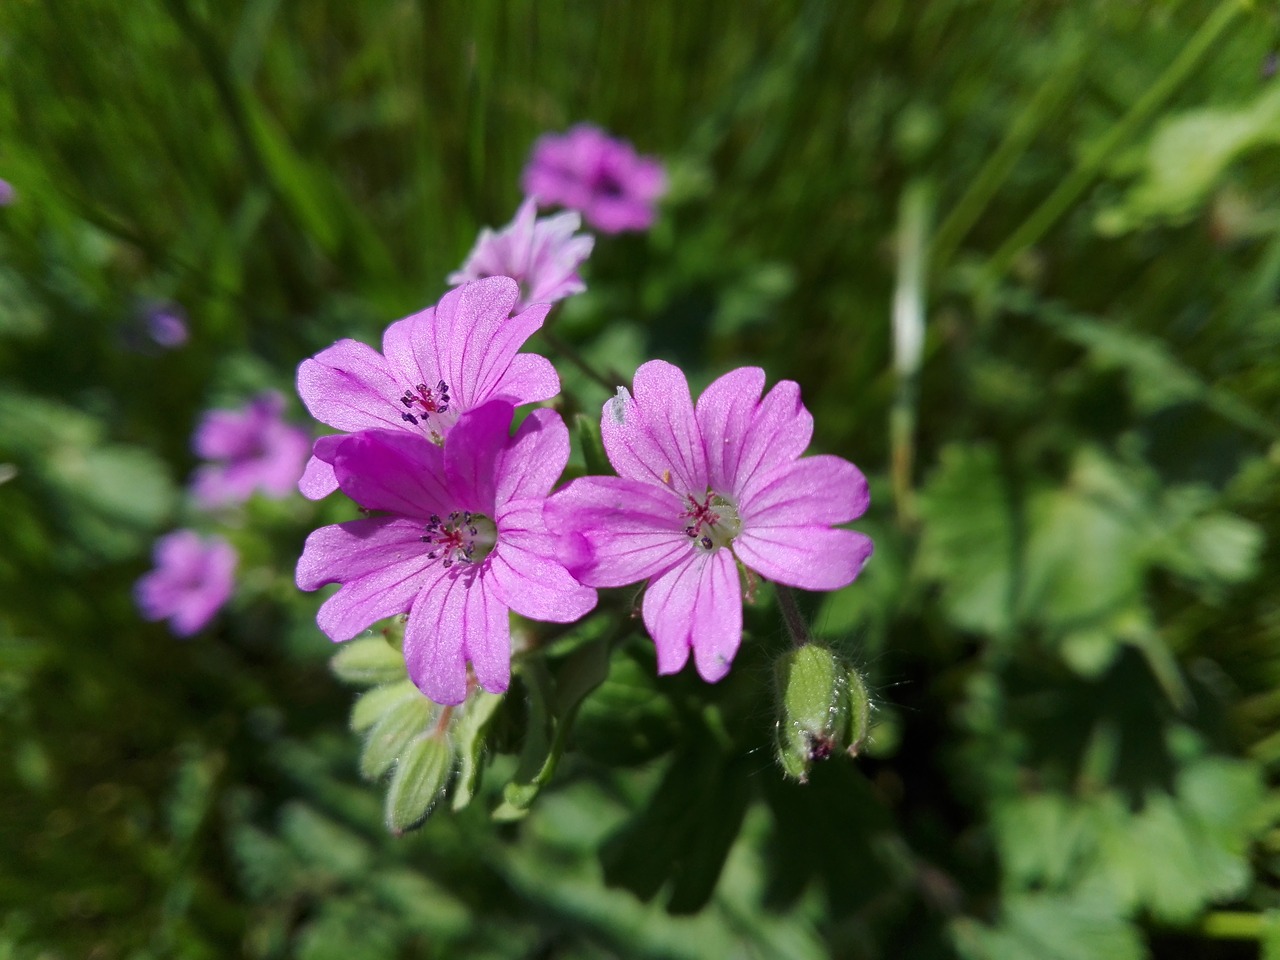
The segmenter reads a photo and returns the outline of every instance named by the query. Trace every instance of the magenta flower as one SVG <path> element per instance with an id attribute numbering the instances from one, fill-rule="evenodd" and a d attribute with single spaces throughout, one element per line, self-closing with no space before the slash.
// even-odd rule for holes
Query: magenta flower
<path id="1" fill-rule="evenodd" d="M 556 412 L 534 409 L 513 437 L 509 435 L 513 407 L 495 400 L 461 415 L 443 449 L 424 437 L 406 431 L 374 430 L 343 437 L 326 449 L 342 491 L 363 508 L 383 515 L 320 528 L 309 535 L 297 568 L 297 585 L 308 591 L 336 581 L 343 586 L 322 605 L 316 622 L 334 642 L 350 639 L 380 619 L 408 612 L 403 649 L 410 677 L 426 695 L 440 704 L 458 704 L 466 698 L 468 660 L 481 687 L 494 693 L 506 690 L 510 675 L 509 610 L 536 621 L 573 622 L 595 606 L 595 592 L 577 583 L 554 557 L 554 543 L 543 525 L 544 500 L 563 470 L 569 455 L 568 431 Z"/>
<path id="2" fill-rule="evenodd" d="M 520 290 L 510 277 L 494 277 L 468 283 L 445 294 L 437 305 L 390 325 L 384 333 L 381 354 L 365 344 L 345 338 L 300 364 L 297 376 L 298 393 L 314 418 L 344 432 L 391 428 L 426 437 L 439 444 L 463 413 L 495 398 L 517 405 L 547 399 L 559 393 L 559 380 L 549 361 L 535 354 L 516 352 L 543 323 L 550 304 L 537 304 L 511 318 Z M 318 499 L 339 488 L 331 462 L 332 449 L 342 437 L 320 437 L 298 488 L 309 498 Z"/>
<path id="3" fill-rule="evenodd" d="M 275 390 L 256 395 L 244 408 L 237 410 L 211 410 L 204 415 L 193 437 L 193 448 L 198 455 L 212 462 L 198 468 L 192 480 L 192 491 L 198 503 L 208 508 L 246 501 L 256 490 L 276 499 L 288 496 L 296 489 L 310 445 L 309 432 L 283 421 L 284 397 Z"/>
<path id="4" fill-rule="evenodd" d="M 606 233 L 648 229 L 656 218 L 656 203 L 666 191 L 666 176 L 661 162 L 655 158 L 639 155 L 629 142 L 613 138 L 597 127 L 580 123 L 562 135 L 543 135 L 535 144 L 530 160 L 523 173 L 522 186 L 526 195 L 536 197 L 541 206 L 558 205 L 581 212 L 589 224 Z"/>
<path id="5" fill-rule="evenodd" d="M 0 179 L 0 207 L 11 205 L 17 198 L 16 192 L 12 185 L 6 180 Z"/>
<path id="6" fill-rule="evenodd" d="M 529 197 L 521 205 L 512 223 L 496 233 L 484 228 L 462 268 L 448 277 L 448 282 L 454 285 L 494 276 L 509 276 L 520 285 L 521 296 L 515 310 L 520 311 L 535 302 L 553 303 L 587 289 L 577 272 L 578 267 L 590 255 L 595 239 L 587 234 L 575 234 L 581 223 L 578 213 L 569 212 L 550 217 L 536 218 L 536 202 Z"/>
<path id="7" fill-rule="evenodd" d="M 205 540 L 192 530 L 182 529 L 157 540 L 153 552 L 155 568 L 136 581 L 134 592 L 135 600 L 144 618 L 153 621 L 168 619 L 172 633 L 184 637 L 191 636 L 203 628 L 226 602 L 232 593 L 237 556 L 233 547 L 221 538 L 211 537 Z"/>
<path id="8" fill-rule="evenodd" d="M 741 367 L 712 382 L 694 408 L 684 373 L 668 363 L 652 360 L 636 370 L 634 399 L 623 389 L 604 406 L 602 438 L 618 477 L 586 477 L 573 481 L 547 501 L 546 523 L 559 539 L 561 561 L 580 582 L 593 587 L 614 587 L 649 578 L 642 609 L 645 625 L 656 644 L 660 674 L 682 670 L 692 648 L 698 673 L 711 683 L 725 676 L 742 639 L 742 598 L 738 563 L 771 581 L 805 589 L 830 591 L 854 580 L 872 552 L 872 541 L 861 533 L 832 527 L 861 516 L 870 501 L 865 478 L 851 462 L 829 455 L 800 458 L 812 434 L 812 417 L 802 405 L 797 384 L 783 380 L 761 399 L 765 376 L 761 368 Z"/>
<path id="9" fill-rule="evenodd" d="M 165 349 L 172 349 L 183 346 L 190 337 L 186 321 L 181 308 L 171 304 L 154 304 L 146 309 L 144 319 L 147 334 L 153 342 Z"/>

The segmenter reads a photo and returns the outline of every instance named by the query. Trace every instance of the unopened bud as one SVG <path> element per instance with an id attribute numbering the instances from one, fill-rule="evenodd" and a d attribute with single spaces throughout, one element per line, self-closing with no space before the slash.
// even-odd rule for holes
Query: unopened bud
<path id="1" fill-rule="evenodd" d="M 777 681 L 781 715 L 776 724 L 776 755 L 787 775 L 806 783 L 811 765 L 842 749 L 855 757 L 869 728 L 870 704 L 865 683 L 859 673 L 839 660 L 831 650 L 809 642 L 786 653 L 777 664 Z"/>

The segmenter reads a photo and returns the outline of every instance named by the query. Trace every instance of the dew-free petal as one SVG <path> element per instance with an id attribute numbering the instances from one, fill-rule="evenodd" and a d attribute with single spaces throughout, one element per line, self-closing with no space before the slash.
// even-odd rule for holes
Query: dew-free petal
<path id="1" fill-rule="evenodd" d="M 717 682 L 726 674 L 741 642 L 742 620 L 742 596 L 737 572 L 731 553 L 722 550 L 698 556 L 676 567 L 650 583 L 643 602 L 644 623 L 656 643 L 659 674 L 675 673 L 682 669 L 692 648 L 699 675 L 708 682 Z"/>
<path id="2" fill-rule="evenodd" d="M 661 360 L 647 362 L 637 369 L 634 379 L 634 397 L 623 391 L 606 403 L 602 420 L 602 439 L 611 463 L 620 476 L 670 485 L 683 492 L 706 489 L 707 485 L 706 458 L 686 378 L 678 367 Z"/>
<path id="3" fill-rule="evenodd" d="M 745 530 L 735 543 L 735 551 L 743 563 L 766 578 L 789 586 L 810 590 L 833 590 L 847 585 L 854 580 L 872 554 L 873 544 L 869 537 L 855 531 L 814 526 L 797 527 L 771 527 Z"/>

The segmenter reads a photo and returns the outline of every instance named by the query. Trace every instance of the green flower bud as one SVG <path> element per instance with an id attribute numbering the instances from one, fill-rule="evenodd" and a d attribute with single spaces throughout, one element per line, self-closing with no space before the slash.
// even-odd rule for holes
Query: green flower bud
<path id="1" fill-rule="evenodd" d="M 776 724 L 776 753 L 785 773 L 803 783 L 813 763 L 825 759 L 838 750 L 846 750 L 855 757 L 869 727 L 870 703 L 864 680 L 856 670 L 845 665 L 828 649 L 811 642 L 789 651 L 777 664 L 776 675 L 781 715 Z"/>

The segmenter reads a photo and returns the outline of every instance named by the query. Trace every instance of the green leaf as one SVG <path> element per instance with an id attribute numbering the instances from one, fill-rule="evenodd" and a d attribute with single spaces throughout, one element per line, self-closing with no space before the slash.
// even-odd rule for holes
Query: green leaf
<path id="1" fill-rule="evenodd" d="M 579 413 L 574 418 L 575 428 L 587 473 L 593 475 L 608 475 L 613 473 L 601 440 L 598 420 Z"/>
<path id="2" fill-rule="evenodd" d="M 393 834 L 400 835 L 423 822 L 442 793 L 453 766 L 454 756 L 451 745 L 444 736 L 429 735 L 419 737 L 408 744 L 396 765 L 386 796 L 385 817 L 387 827 Z"/>
<path id="3" fill-rule="evenodd" d="M 1141 936 L 1136 928 L 1116 912 L 1115 906 L 1091 897 L 1070 897 L 1052 894 L 1030 894 L 1005 897 L 998 925 L 991 927 L 966 919 L 953 922 L 951 929 L 958 950 L 966 960 L 1140 960 L 1146 955 Z"/>
<path id="4" fill-rule="evenodd" d="M 457 811 L 465 808 L 473 798 L 479 777 L 481 757 L 485 746 L 484 732 L 497 709 L 504 700 L 504 696 L 480 690 L 471 695 L 461 709 L 460 715 L 456 718 L 452 729 L 459 766 L 452 799 L 452 809 Z"/>
<path id="5" fill-rule="evenodd" d="M 352 640 L 344 644 L 331 660 L 330 666 L 333 673 L 342 681 L 355 685 L 371 686 L 396 682 L 405 678 L 406 670 L 402 654 L 381 637 L 376 635 Z"/>
<path id="6" fill-rule="evenodd" d="M 353 732 L 362 733 L 368 730 L 384 717 L 388 711 L 409 699 L 422 698 L 422 694 L 410 680 L 403 680 L 370 689 L 359 696 L 353 707 L 350 720 L 350 726 Z"/>
<path id="7" fill-rule="evenodd" d="M 962 629 L 1001 635 L 1009 632 L 1013 624 L 1014 581 L 1014 529 L 1009 507 L 1010 501 L 995 449 L 986 446 L 964 447 L 952 444 L 941 451 L 939 464 L 920 493 L 918 503 L 922 529 L 918 560 L 922 574 L 942 583 L 942 603 L 951 621 Z"/>
<path id="8" fill-rule="evenodd" d="M 407 699 L 388 709 L 368 734 L 360 760 L 360 771 L 362 776 L 371 780 L 378 778 L 391 767 L 415 738 L 424 733 L 434 720 L 438 707 L 424 696 Z"/>

